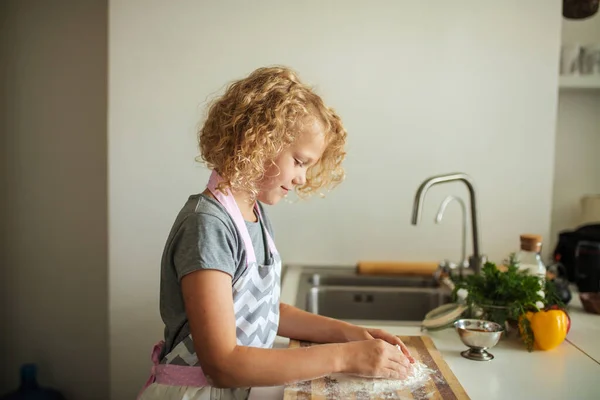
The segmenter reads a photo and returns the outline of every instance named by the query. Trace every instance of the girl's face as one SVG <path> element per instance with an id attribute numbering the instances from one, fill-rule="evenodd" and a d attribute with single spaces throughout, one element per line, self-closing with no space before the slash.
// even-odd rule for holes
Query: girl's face
<path id="1" fill-rule="evenodd" d="M 314 118 L 312 121 L 304 126 L 293 144 L 279 154 L 274 161 L 274 164 L 270 165 L 266 171 L 264 179 L 259 183 L 259 189 L 258 200 L 266 204 L 273 205 L 280 201 L 289 191 L 294 189 L 295 186 L 304 184 L 306 180 L 306 172 L 309 167 L 317 163 L 322 156 L 326 147 L 325 136 L 322 125 Z"/>

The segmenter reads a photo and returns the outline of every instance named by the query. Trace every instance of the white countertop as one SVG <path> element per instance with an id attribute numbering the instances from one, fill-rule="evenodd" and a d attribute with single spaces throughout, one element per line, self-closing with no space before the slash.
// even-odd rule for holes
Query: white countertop
<path id="1" fill-rule="evenodd" d="M 489 351 L 495 356 L 494 360 L 483 362 L 465 359 L 459 354 L 466 348 L 452 328 L 436 332 L 421 332 L 419 327 L 395 325 L 361 325 L 366 327 L 381 328 L 397 335 L 426 335 L 430 337 L 457 378 L 471 399 L 501 400 L 510 399 L 600 399 L 600 316 L 583 312 L 578 296 L 575 292 L 568 309 L 573 323 L 566 341 L 557 348 L 549 351 L 534 351 L 530 353 L 518 340 L 508 339 L 501 340 L 499 344 Z M 290 304 L 295 303 L 298 274 L 290 270 L 283 279 L 281 301 Z M 249 399 L 280 400 L 283 396 L 283 387 L 253 388 Z M 278 338 L 275 345 L 279 347 L 287 347 L 288 339 Z"/>
<path id="2" fill-rule="evenodd" d="M 573 345 L 576 346 L 595 360 L 600 363 L 600 315 L 588 313 L 584 311 L 577 293 L 573 293 L 573 299 L 568 305 L 568 311 L 572 321 L 572 327 L 566 339 Z"/>

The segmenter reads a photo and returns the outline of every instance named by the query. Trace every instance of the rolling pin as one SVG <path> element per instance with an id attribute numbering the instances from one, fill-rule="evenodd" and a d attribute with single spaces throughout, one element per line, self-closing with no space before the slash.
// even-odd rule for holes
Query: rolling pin
<path id="1" fill-rule="evenodd" d="M 373 275 L 412 275 L 431 276 L 438 269 L 439 262 L 409 261 L 405 262 L 385 261 L 359 261 L 357 265 L 358 274 Z"/>

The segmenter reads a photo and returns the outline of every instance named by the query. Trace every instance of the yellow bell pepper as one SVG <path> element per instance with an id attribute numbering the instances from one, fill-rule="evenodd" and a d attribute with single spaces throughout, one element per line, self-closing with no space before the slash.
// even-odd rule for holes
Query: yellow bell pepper
<path id="1" fill-rule="evenodd" d="M 565 340 L 569 323 L 567 314 L 561 310 L 548 310 L 550 311 L 527 312 L 525 315 L 530 322 L 531 328 L 533 332 L 535 347 L 542 350 L 550 350 L 557 347 Z"/>

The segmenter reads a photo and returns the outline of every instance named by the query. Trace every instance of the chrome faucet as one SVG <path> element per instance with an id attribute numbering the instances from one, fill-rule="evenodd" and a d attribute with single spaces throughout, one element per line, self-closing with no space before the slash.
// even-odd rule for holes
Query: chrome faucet
<path id="1" fill-rule="evenodd" d="M 446 260 L 439 266 L 448 271 L 441 271 L 450 273 L 454 268 L 458 267 L 459 272 L 459 276 L 462 280 L 464 268 L 468 268 L 468 264 L 466 252 L 467 220 L 467 213 L 465 204 L 461 197 L 449 195 L 441 203 L 435 219 L 436 224 L 439 224 L 442 220 L 445 211 L 448 205 L 454 200 L 460 204 L 462 217 L 461 238 L 461 257 L 458 265 Z"/>
<path id="2" fill-rule="evenodd" d="M 421 217 L 423 205 L 426 193 L 433 186 L 437 184 L 455 181 L 461 181 L 467 186 L 470 196 L 470 213 L 472 229 L 472 240 L 473 254 L 469 258 L 469 267 L 473 269 L 474 273 L 480 273 L 482 267 L 486 260 L 486 257 L 480 253 L 478 224 L 477 219 L 477 214 L 476 195 L 474 185 L 471 177 L 464 173 L 449 173 L 451 174 L 439 175 L 428 178 L 420 185 L 416 193 L 413 206 L 412 220 L 411 221 L 413 225 L 417 225 Z"/>

